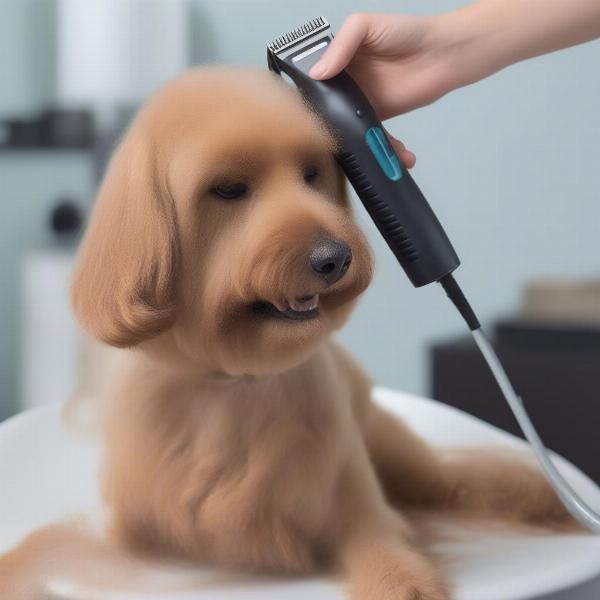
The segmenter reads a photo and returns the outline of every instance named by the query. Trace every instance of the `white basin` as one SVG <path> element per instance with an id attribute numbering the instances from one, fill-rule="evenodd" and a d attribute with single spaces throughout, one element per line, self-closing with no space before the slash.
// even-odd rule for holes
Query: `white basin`
<path id="1" fill-rule="evenodd" d="M 0 553 L 8 550 L 27 534 L 40 526 L 79 514 L 96 515 L 101 508 L 98 486 L 99 445 L 90 438 L 68 430 L 63 423 L 60 405 L 25 412 L 0 425 Z M 600 535 L 558 535 L 530 536 L 489 530 L 458 542 L 440 544 L 439 550 L 454 557 L 448 566 L 449 576 L 454 586 L 456 600 L 596 600 L 600 598 Z M 209 569 L 193 570 L 203 582 L 195 591 L 135 595 L 120 593 L 97 595 L 93 597 L 126 600 L 251 600 L 340 600 L 345 597 L 336 582 L 322 578 L 294 580 L 228 575 L 219 577 L 215 585 L 215 573 Z M 439 446 L 499 445 L 525 447 L 520 440 L 461 412 L 431 400 L 386 389 L 376 389 L 374 398 L 388 410 L 401 416 L 417 431 L 432 443 Z M 559 459 L 559 467 L 584 498 L 600 511 L 600 492 L 592 482 L 566 461 Z M 75 598 L 66 581 L 53 597 Z"/>

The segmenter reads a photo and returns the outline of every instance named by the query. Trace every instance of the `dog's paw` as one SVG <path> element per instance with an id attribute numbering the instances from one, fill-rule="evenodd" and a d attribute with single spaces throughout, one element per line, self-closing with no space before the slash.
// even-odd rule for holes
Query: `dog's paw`
<path id="1" fill-rule="evenodd" d="M 400 575 L 397 577 L 390 577 L 387 582 L 383 583 L 380 593 L 376 594 L 371 598 L 381 600 L 449 600 L 449 595 L 440 582 L 432 578 L 419 579 L 420 577 Z"/>
<path id="2" fill-rule="evenodd" d="M 374 562 L 369 561 L 359 573 L 354 573 L 351 579 L 350 600 L 449 600 L 449 593 L 438 570 L 423 556 L 417 552 L 404 550 L 396 553 L 381 553 Z"/>
<path id="3" fill-rule="evenodd" d="M 511 464 L 507 463 L 504 471 L 506 475 L 504 485 L 498 485 L 498 492 L 496 498 L 498 516 L 528 525 L 560 531 L 573 531 L 582 528 L 567 510 L 543 474 L 535 464 L 516 462 Z"/>
<path id="4" fill-rule="evenodd" d="M 445 466 L 451 490 L 446 502 L 447 508 L 475 517 L 492 518 L 524 525 L 564 531 L 576 530 L 580 527 L 567 511 L 539 468 L 535 464 L 525 460 L 521 453 L 483 449 L 476 454 L 471 450 L 457 450 L 445 455 Z"/>
<path id="5" fill-rule="evenodd" d="M 441 587 L 437 582 L 425 580 L 426 581 L 418 581 L 413 577 L 407 577 L 403 576 L 397 577 L 389 576 L 386 580 L 379 583 L 375 583 L 360 592 L 356 590 L 351 594 L 351 600 L 449 600 L 449 596 L 446 590 Z"/>
<path id="6" fill-rule="evenodd" d="M 525 503 L 523 510 L 523 521 L 532 525 L 563 531 L 576 531 L 583 528 L 567 510 L 564 505 L 545 478 L 542 474 L 536 472 L 533 478 L 530 498 L 532 502 L 529 504 Z"/>

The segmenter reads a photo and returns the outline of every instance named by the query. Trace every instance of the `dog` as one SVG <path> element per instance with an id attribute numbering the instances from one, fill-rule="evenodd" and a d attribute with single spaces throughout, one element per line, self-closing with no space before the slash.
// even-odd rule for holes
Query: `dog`
<path id="1" fill-rule="evenodd" d="M 112 383 L 103 420 L 105 448 L 102 489 L 111 517 L 111 532 L 118 543 L 136 552 L 155 552 L 242 570 L 306 574 L 327 569 L 343 573 L 351 600 L 447 600 L 451 595 L 440 568 L 427 553 L 409 516 L 412 509 L 491 517 L 558 528 L 571 520 L 538 471 L 517 461 L 465 452 L 449 456 L 430 447 L 405 425 L 371 402 L 371 382 L 359 366 L 330 336 L 345 323 L 372 276 L 372 256 L 366 240 L 355 223 L 343 175 L 335 163 L 336 139 L 293 89 L 269 73 L 251 69 L 200 68 L 186 73 L 159 90 L 139 112 L 117 149 L 101 187 L 80 252 L 72 290 L 74 312 L 85 329 L 102 342 L 128 350 L 127 363 Z"/>

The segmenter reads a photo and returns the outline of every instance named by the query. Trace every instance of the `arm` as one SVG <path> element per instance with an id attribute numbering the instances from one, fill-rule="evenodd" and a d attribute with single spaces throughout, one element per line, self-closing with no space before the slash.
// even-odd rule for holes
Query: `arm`
<path id="1" fill-rule="evenodd" d="M 457 76 L 455 87 L 476 81 L 516 62 L 586 42 L 600 36 L 600 2 L 596 0 L 483 0 L 453 13 L 436 17 L 438 28 L 448 28 L 458 45 L 454 66 Z"/>

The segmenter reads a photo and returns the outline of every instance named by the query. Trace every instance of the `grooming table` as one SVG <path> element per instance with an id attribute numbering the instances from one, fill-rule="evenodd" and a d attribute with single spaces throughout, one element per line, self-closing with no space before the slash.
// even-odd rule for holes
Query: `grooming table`
<path id="1" fill-rule="evenodd" d="M 43 525 L 82 513 L 92 515 L 101 510 L 98 488 L 99 445 L 92 438 L 66 429 L 61 418 L 61 405 L 24 412 L 0 425 L 0 553 L 8 550 L 29 532 Z M 532 535 L 478 530 L 459 542 L 446 542 L 438 545 L 438 550 L 453 557 L 447 568 L 456 600 L 595 600 L 600 598 L 600 536 L 584 535 Z M 146 600 L 343 600 L 344 593 L 338 584 L 325 578 L 294 579 L 218 574 L 212 569 L 190 569 L 187 574 L 200 582 L 194 591 L 162 593 L 127 594 L 120 592 L 93 595 L 94 599 Z M 516 438 L 459 411 L 431 400 L 386 389 L 376 389 L 375 399 L 388 410 L 399 415 L 431 443 L 440 446 L 500 445 L 521 448 L 525 445 Z M 560 458 L 559 466 L 576 488 L 596 509 L 600 510 L 600 491 L 581 472 Z M 58 581 L 52 598 L 83 600 L 87 595 L 67 581 Z M 164 578 L 186 577 L 181 566 L 177 574 L 165 567 Z M 152 574 L 159 580 L 161 568 Z"/>

